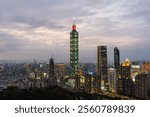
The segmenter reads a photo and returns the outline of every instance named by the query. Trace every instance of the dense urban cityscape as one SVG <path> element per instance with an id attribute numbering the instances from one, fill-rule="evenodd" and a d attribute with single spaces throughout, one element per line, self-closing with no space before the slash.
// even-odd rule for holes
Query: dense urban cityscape
<path id="1" fill-rule="evenodd" d="M 49 93 L 45 91 L 47 91 L 55 88 L 60 90 L 64 90 L 64 94 L 60 95 L 70 94 L 74 95 L 74 98 L 64 97 L 56 97 L 56 99 L 130 99 L 150 99 L 150 61 L 139 61 L 129 60 L 127 57 L 124 61 L 120 61 L 121 52 L 117 46 L 113 48 L 114 53 L 113 57 L 115 58 L 113 63 L 108 62 L 107 49 L 107 45 L 101 45 L 100 42 L 97 46 L 97 63 L 80 63 L 79 60 L 80 60 L 79 53 L 80 49 L 78 45 L 80 41 L 80 37 L 77 31 L 76 24 L 74 19 L 71 32 L 70 33 L 70 61 L 63 63 L 55 63 L 55 60 L 53 56 L 50 58 L 49 63 L 45 62 L 39 62 L 35 60 L 31 62 L 24 62 L 14 61 L 16 62 L 1 61 L 0 66 L 0 99 L 26 99 L 25 95 L 21 98 L 17 97 L 13 98 L 12 96 L 6 94 L 11 92 L 16 91 L 22 92 L 26 90 L 31 92 L 31 89 L 34 93 L 33 89 L 39 90 L 42 92 Z M 56 89 L 56 92 L 51 93 L 47 98 L 42 97 L 43 94 L 41 92 L 41 98 L 33 97 L 36 99 L 55 99 L 55 97 L 51 98 L 52 95 L 58 93 Z M 28 99 L 32 98 L 27 98 Z"/>

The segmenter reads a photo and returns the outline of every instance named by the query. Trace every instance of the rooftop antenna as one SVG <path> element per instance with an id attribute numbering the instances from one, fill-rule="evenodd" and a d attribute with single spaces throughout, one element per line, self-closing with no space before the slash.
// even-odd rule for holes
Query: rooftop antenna
<path id="1" fill-rule="evenodd" d="M 55 60 L 56 59 L 59 57 L 54 57 L 54 54 L 52 54 L 51 59 Z"/>
<path id="2" fill-rule="evenodd" d="M 73 18 L 73 23 L 75 26 L 75 22 L 76 18 L 74 16 Z"/>
<path id="3" fill-rule="evenodd" d="M 51 58 L 53 58 L 54 54 L 52 54 Z"/>
<path id="4" fill-rule="evenodd" d="M 75 17 L 73 17 L 73 21 L 72 30 L 76 30 L 75 19 Z"/>

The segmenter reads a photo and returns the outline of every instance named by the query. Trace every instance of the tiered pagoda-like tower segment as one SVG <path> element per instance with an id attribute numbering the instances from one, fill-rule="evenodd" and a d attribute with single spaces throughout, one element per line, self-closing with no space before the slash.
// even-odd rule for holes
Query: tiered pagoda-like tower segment
<path id="1" fill-rule="evenodd" d="M 75 76 L 76 75 L 78 74 L 78 59 L 79 61 L 78 56 L 78 33 L 76 30 L 75 20 L 72 26 L 72 31 L 70 33 L 70 61 L 71 71 L 71 75 Z"/>

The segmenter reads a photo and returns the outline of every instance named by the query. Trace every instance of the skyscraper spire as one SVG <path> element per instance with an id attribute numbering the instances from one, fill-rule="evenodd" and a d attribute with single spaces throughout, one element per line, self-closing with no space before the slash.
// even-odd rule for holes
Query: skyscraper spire
<path id="1" fill-rule="evenodd" d="M 75 22 L 76 18 L 74 16 L 73 18 L 73 23 L 75 26 Z"/>
<path id="2" fill-rule="evenodd" d="M 76 30 L 75 19 L 75 17 L 73 17 L 73 21 L 72 30 Z"/>

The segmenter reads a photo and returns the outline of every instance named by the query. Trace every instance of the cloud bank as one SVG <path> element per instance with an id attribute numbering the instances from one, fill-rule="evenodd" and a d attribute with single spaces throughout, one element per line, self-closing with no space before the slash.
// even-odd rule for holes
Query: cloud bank
<path id="1" fill-rule="evenodd" d="M 56 58 L 57 62 L 69 62 L 69 34 L 71 30 L 72 21 L 72 17 L 76 16 L 77 22 L 76 20 L 77 29 L 79 33 L 79 54 L 81 62 L 96 62 L 96 47 L 99 45 L 108 45 L 108 56 L 110 61 L 113 61 L 113 48 L 118 47 L 121 52 L 121 58 L 124 59 L 127 57 L 133 60 L 150 60 L 150 29 L 150 14 L 149 16 L 150 8 L 150 0 L 133 0 L 135 1 L 127 0 L 78 0 L 74 1 L 68 0 L 6 0 L 1 0 L 0 9 L 0 20 L 1 18 L 0 27 L 0 59 L 39 59 L 48 60 L 53 53 Z"/>

